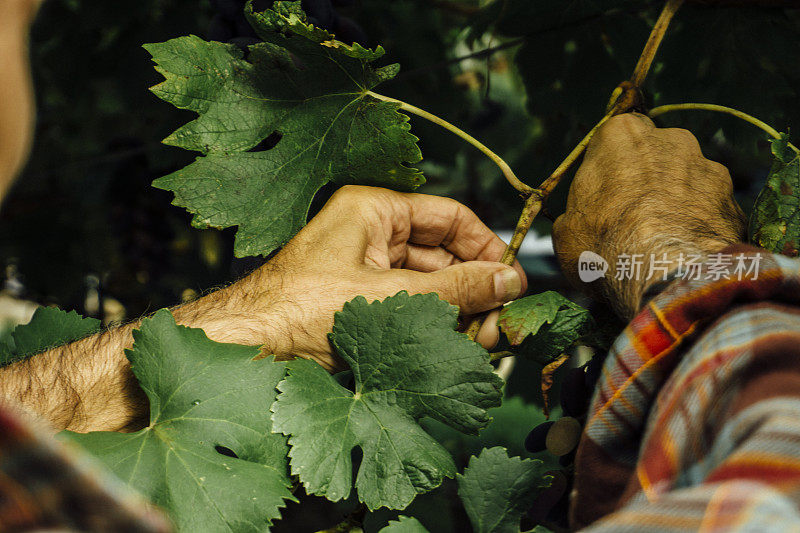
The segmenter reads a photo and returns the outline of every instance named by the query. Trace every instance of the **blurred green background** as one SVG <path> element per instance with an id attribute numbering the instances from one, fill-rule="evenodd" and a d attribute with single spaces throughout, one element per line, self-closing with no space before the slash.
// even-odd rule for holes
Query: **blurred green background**
<path id="1" fill-rule="evenodd" d="M 194 154 L 160 144 L 160 140 L 192 117 L 155 98 L 147 89 L 161 80 L 141 45 L 191 33 L 221 40 L 248 35 L 240 21 L 220 17 L 222 1 L 144 0 L 137 2 L 102 2 L 98 0 L 46 0 L 32 31 L 31 52 L 38 107 L 35 145 L 28 166 L 0 208 L 0 259 L 4 267 L 4 295 L 52 305 L 109 321 L 135 317 L 175 303 L 232 280 L 261 263 L 263 258 L 233 259 L 232 230 L 192 230 L 187 212 L 170 204 L 172 194 L 149 187 L 150 182 L 191 162 Z M 644 0 L 352 0 L 336 10 L 357 26 L 348 33 L 387 50 L 385 61 L 403 65 L 398 77 L 381 87 L 383 93 L 419 106 L 462 127 L 505 158 L 523 181 L 535 185 L 547 175 L 602 115 L 611 90 L 630 75 L 662 2 Z M 712 8 L 687 3 L 672 25 L 645 88 L 648 104 L 707 102 L 737 107 L 783 130 L 800 127 L 800 9 Z M 467 204 L 494 229 L 512 229 L 522 202 L 489 160 L 454 136 L 414 116 L 411 130 L 420 138 L 427 183 L 420 192 L 451 196 Z M 763 133 L 726 116 L 691 113 L 666 116 L 661 125 L 687 127 L 697 135 L 706 156 L 729 166 L 740 203 L 748 212 L 769 168 L 769 148 Z M 430 430 L 455 453 L 461 465 L 483 445 L 506 445 L 513 454 L 526 455 L 521 445 L 526 431 L 541 419 L 536 368 L 520 361 L 506 389 L 507 400 L 481 438 L 467 438 L 432 424 Z M 414 503 L 411 512 L 433 531 L 461 531 L 466 520 L 449 483 Z M 276 531 L 303 531 L 330 526 L 353 502 L 335 506 L 311 497 L 301 507 L 290 505 Z M 523 257 L 534 293 L 549 289 L 568 290 L 551 257 L 536 254 Z M 561 213 L 567 182 L 554 193 L 534 230 L 547 236 L 551 218 Z M 383 524 L 390 514 L 378 512 L 367 521 L 368 529 Z M 327 186 L 313 203 L 312 215 L 334 190 Z"/>
<path id="2" fill-rule="evenodd" d="M 0 253 L 9 287 L 24 297 L 103 318 L 100 300 L 115 301 L 108 312 L 134 317 L 229 281 L 259 263 L 259 259 L 234 260 L 231 251 L 232 231 L 191 230 L 186 212 L 169 204 L 172 194 L 149 187 L 151 180 L 188 164 L 194 154 L 160 144 L 160 140 L 192 116 L 158 100 L 146 89 L 161 80 L 141 45 L 191 33 L 208 38 L 219 34 L 219 5 L 208 0 L 146 0 L 126 4 L 83 0 L 47 0 L 35 24 L 31 46 L 38 105 L 36 141 L 29 165 L 0 209 Z M 661 3 L 643 0 L 447 0 L 359 0 L 337 10 L 363 28 L 368 45 L 382 44 L 387 50 L 385 61 L 401 63 L 401 75 L 381 88 L 383 92 L 429 110 L 464 128 L 507 159 L 520 177 L 532 185 L 542 180 L 601 115 L 611 90 L 630 73 Z M 687 4 L 672 25 L 647 86 L 647 97 L 652 104 L 698 101 L 731 105 L 753 114 L 782 130 L 800 122 L 797 100 L 800 84 L 798 10 L 744 8 L 714 9 Z M 414 117 L 411 124 L 423 150 L 427 184 L 420 191 L 454 197 L 472 207 L 493 229 L 512 229 L 521 202 L 493 165 L 477 151 L 436 126 Z M 667 124 L 688 127 L 698 136 L 707 156 L 729 165 L 741 203 L 747 211 L 765 176 L 769 160 L 763 133 L 725 116 L 693 112 L 667 116 Z M 553 276 L 553 263 L 543 258 L 527 258 L 532 276 L 557 287 L 564 283 Z M 546 207 L 552 217 L 561 212 L 566 185 L 561 186 Z M 534 227 L 547 235 L 550 222 L 544 216 Z M 244 31 L 233 24 L 223 31 L 235 37 Z M 331 190 L 323 189 L 313 209 L 318 209 Z M 487 48 L 501 48 L 493 54 L 479 54 Z M 87 307 L 87 291 L 95 301 Z"/>

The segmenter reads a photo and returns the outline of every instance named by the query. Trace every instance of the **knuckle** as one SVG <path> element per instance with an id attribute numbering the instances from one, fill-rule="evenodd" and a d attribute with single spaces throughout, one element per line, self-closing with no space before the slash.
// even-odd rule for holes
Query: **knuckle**
<path id="1" fill-rule="evenodd" d="M 701 152 L 701 148 L 697 139 L 690 131 L 682 128 L 666 128 L 662 129 L 662 133 L 667 136 L 673 141 L 683 146 L 688 147 L 697 152 Z"/>
<path id="2" fill-rule="evenodd" d="M 733 192 L 733 184 L 731 176 L 728 169 L 720 163 L 706 159 L 706 166 L 707 174 L 713 183 L 722 188 L 724 192 L 729 193 Z"/>
<path id="3" fill-rule="evenodd" d="M 454 269 L 453 274 L 450 281 L 450 285 L 453 296 L 461 307 L 469 309 L 473 309 L 476 299 L 476 292 L 467 273 L 464 269 Z"/>
<path id="4" fill-rule="evenodd" d="M 607 144 L 615 144 L 630 143 L 631 138 L 638 138 L 644 135 L 649 128 L 647 124 L 642 118 L 629 113 L 625 113 L 610 118 L 596 133 L 587 148 L 595 150 L 600 146 Z"/>
<path id="5" fill-rule="evenodd" d="M 635 133 L 642 133 L 646 125 L 642 118 L 631 113 L 624 113 L 611 118 L 604 127 L 608 127 L 608 131 L 613 131 L 628 135 Z"/>
<path id="6" fill-rule="evenodd" d="M 615 116 L 608 120 L 604 128 L 609 130 L 616 129 L 625 129 L 633 127 L 634 124 L 638 123 L 640 119 L 636 117 L 630 113 L 624 113 Z"/>
<path id="7" fill-rule="evenodd" d="M 341 187 L 332 195 L 331 200 L 338 202 L 348 203 L 364 196 L 369 191 L 370 187 L 365 186 L 348 184 Z"/>
<path id="8" fill-rule="evenodd" d="M 726 181 L 730 181 L 730 174 L 728 168 L 724 165 L 718 162 L 706 159 L 706 163 L 709 173 L 709 174 L 713 175 L 718 178 Z"/>

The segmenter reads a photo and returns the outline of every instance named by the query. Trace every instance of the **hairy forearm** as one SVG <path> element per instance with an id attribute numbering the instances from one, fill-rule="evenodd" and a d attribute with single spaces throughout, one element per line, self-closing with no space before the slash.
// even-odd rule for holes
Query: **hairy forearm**
<path id="1" fill-rule="evenodd" d="M 48 420 L 55 429 L 66 429 L 82 432 L 103 430 L 108 431 L 132 431 L 147 425 L 148 403 L 132 372 L 124 351 L 133 345 L 132 331 L 140 324 L 136 321 L 48 351 L 0 369 L 0 397 L 16 403 Z M 232 285 L 214 292 L 198 300 L 172 309 L 177 323 L 187 326 L 203 328 L 211 340 L 252 345 L 270 345 L 279 333 L 269 315 L 275 290 L 259 290 L 257 298 L 250 289 L 257 285 L 278 288 L 276 276 L 268 277 L 263 269 Z"/>
<path id="2" fill-rule="evenodd" d="M 142 415 L 147 404 L 146 399 L 136 383 L 123 351 L 132 345 L 131 332 L 137 324 L 128 324 L 67 345 L 61 346 L 0 369 L 0 395 L 49 421 L 57 429 L 69 429 L 77 431 L 134 429 L 145 422 Z"/>

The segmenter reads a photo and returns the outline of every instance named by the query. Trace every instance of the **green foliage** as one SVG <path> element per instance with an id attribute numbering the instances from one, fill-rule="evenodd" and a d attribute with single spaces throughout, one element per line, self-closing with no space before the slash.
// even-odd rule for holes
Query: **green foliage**
<path id="1" fill-rule="evenodd" d="M 56 308 L 44 307 L 39 307 L 35 311 L 30 322 L 16 327 L 5 341 L 0 344 L 0 367 L 41 352 L 53 347 L 69 343 L 94 333 L 100 329 L 100 321 L 93 318 L 83 318 L 74 311 L 66 312 Z"/>
<path id="2" fill-rule="evenodd" d="M 428 533 L 428 531 L 416 518 L 405 516 L 400 516 L 397 521 L 392 521 L 385 527 L 380 530 L 380 533 Z"/>
<path id="3" fill-rule="evenodd" d="M 800 156 L 789 146 L 788 135 L 782 134 L 780 139 L 772 140 L 772 150 L 775 160 L 764 187 L 756 200 L 750 222 L 750 231 L 751 239 L 754 243 L 771 251 L 793 257 L 798 255 L 800 244 Z"/>
<path id="4" fill-rule="evenodd" d="M 369 50 L 357 45 L 350 46 L 335 40 L 332 35 L 307 23 L 298 2 L 276 2 L 272 9 L 261 13 L 248 11 L 251 23 L 265 42 L 250 47 L 247 56 L 235 45 L 204 41 L 194 35 L 146 46 L 166 80 L 152 89 L 156 95 L 180 108 L 195 111 L 200 116 L 165 139 L 165 143 L 204 153 L 194 163 L 154 182 L 155 187 L 175 191 L 175 203 L 196 214 L 192 222 L 197 228 L 238 226 L 235 248 L 236 256 L 265 255 L 288 241 L 304 225 L 312 197 L 326 182 L 370 184 L 411 191 L 425 180 L 418 171 L 406 165 L 418 162 L 422 156 L 409 130 L 408 117 L 398 112 L 399 104 L 380 101 L 368 95 L 369 90 L 398 73 L 397 64 L 375 69 L 369 63 L 383 55 L 383 49 Z M 261 143 L 277 140 L 277 145 L 264 151 L 248 152 Z"/>
<path id="5" fill-rule="evenodd" d="M 519 346 L 520 353 L 545 365 L 579 341 L 593 342 L 597 329 L 591 313 L 552 290 L 517 300 L 504 307 L 501 312 L 498 324 L 512 345 Z"/>
<path id="6" fill-rule="evenodd" d="M 434 438 L 444 446 L 458 459 L 465 464 L 470 456 L 479 454 L 483 448 L 501 446 L 509 451 L 512 455 L 529 456 L 523 445 L 526 436 L 531 428 L 546 421 L 544 414 L 540 405 L 525 402 L 520 396 L 504 397 L 501 406 L 488 410 L 491 420 L 488 426 L 477 435 L 466 435 L 457 431 L 443 423 L 428 419 L 424 420 L 422 425 Z M 553 468 L 558 465 L 554 461 Z"/>
<path id="7" fill-rule="evenodd" d="M 403 293 L 376 303 L 358 297 L 337 314 L 331 344 L 351 368 L 354 390 L 347 387 L 348 375 L 332 377 L 311 361 L 295 360 L 287 365 L 255 360 L 257 348 L 213 343 L 200 331 L 179 327 L 165 310 L 144 321 L 128 356 L 151 405 L 151 425 L 136 434 L 71 434 L 129 483 L 169 511 L 182 531 L 264 531 L 290 495 L 287 452 L 292 469 L 309 491 L 335 501 L 351 494 L 355 448 L 364 452 L 355 479 L 358 497 L 369 508 L 405 508 L 417 494 L 433 489 L 456 473 L 459 455 L 478 452 L 458 481 L 460 494 L 476 531 L 518 531 L 521 515 L 546 482 L 543 462 L 509 457 L 503 448 L 479 449 L 498 444 L 520 448 L 526 431 L 543 417 L 537 408 L 515 397 L 499 408 L 501 380 L 493 374 L 484 350 L 456 331 L 457 310 L 432 295 L 414 296 Z M 401 56 L 436 77 L 424 77 L 428 92 L 397 83 L 398 65 L 378 67 L 384 49 L 344 44 L 327 32 L 308 24 L 298 2 L 279 1 L 262 14 L 247 8 L 248 17 L 263 41 L 246 49 L 190 36 L 146 46 L 165 80 L 152 89 L 156 96 L 198 116 L 167 137 L 164 143 L 202 153 L 193 163 L 154 182 L 157 187 L 176 193 L 174 203 L 193 213 L 195 227 L 238 227 L 234 249 L 238 256 L 266 254 L 285 243 L 305 223 L 311 201 L 324 184 L 363 183 L 411 191 L 424 180 L 413 167 L 422 157 L 399 105 L 372 98 L 369 93 L 380 83 L 427 100 L 455 114 L 465 100 L 439 87 L 457 72 L 428 66 L 447 62 L 460 38 L 436 34 L 444 25 L 438 17 L 416 24 L 423 11 L 416 2 L 400 0 L 384 10 L 405 17 L 400 31 Z M 531 120 L 518 113 L 507 151 L 525 152 L 547 167 L 598 119 L 611 90 L 630 74 L 659 4 L 645 0 L 498 0 L 487 4 L 470 24 L 468 42 L 495 42 L 495 35 L 521 39 L 514 61 L 526 91 Z M 740 106 L 769 121 L 794 120 L 800 81 L 796 68 L 798 19 L 781 10 L 713 10 L 686 6 L 674 23 L 647 84 L 655 104 L 689 99 Z M 500 324 L 512 345 L 530 359 L 545 365 L 577 342 L 600 343 L 589 312 L 552 291 L 515 301 L 502 311 Z M 800 162 L 785 137 L 772 143 L 776 161 L 753 213 L 754 240 L 774 251 L 796 255 L 800 230 Z M 30 325 L 21 327 L 0 351 L 0 364 L 96 331 L 98 323 L 55 311 L 39 310 Z M 131 106 L 101 83 L 86 89 L 105 108 L 128 110 Z M 101 60 L 83 61 L 80 68 L 102 68 L 118 59 L 113 28 L 99 37 L 112 52 Z M 403 516 L 383 531 L 426 531 L 418 520 Z M 723 123 L 722 141 L 737 140 L 738 127 Z M 374 18 L 384 11 L 378 0 L 363 0 Z M 701 136 L 717 133 L 718 123 L 699 122 Z M 465 179 L 460 186 L 476 199 L 479 187 Z M 484 169 L 463 161 L 459 164 L 481 175 Z M 495 211 L 503 211 L 494 195 L 486 195 Z M 146 1 L 141 12 L 163 9 Z M 91 114 L 76 106 L 78 121 Z M 535 129 L 540 143 L 528 150 Z M 760 98 L 764 87 L 770 87 L 770 98 Z"/>
<path id="8" fill-rule="evenodd" d="M 792 10 L 754 8 L 709 8 L 688 3 L 682 7 L 659 52 L 654 72 L 647 85 L 656 105 L 684 102 L 704 102 L 721 104 L 744 110 L 766 122 L 779 126 L 800 122 L 800 108 L 796 105 L 800 96 L 800 79 L 795 60 L 800 54 L 800 20 Z M 756 142 L 762 138 L 761 133 L 742 121 L 699 114 L 679 116 L 681 127 L 687 127 L 701 139 L 710 137 L 721 130 L 725 138 L 738 152 L 758 154 Z"/>
<path id="9" fill-rule="evenodd" d="M 455 475 L 455 466 L 450 454 L 418 425 L 418 418 L 429 416 L 464 432 L 475 433 L 489 422 L 487 408 L 499 405 L 501 381 L 493 372 L 484 349 L 456 331 L 458 310 L 433 294 L 411 296 L 403 292 L 370 304 L 361 296 L 348 303 L 336 315 L 331 341 L 337 352 L 352 368 L 355 379 L 354 392 L 344 388 L 315 363 L 304 360 L 290 361 L 287 378 L 278 385 L 280 393 L 272 408 L 274 429 L 289 435 L 292 474 L 298 475 L 308 492 L 336 501 L 349 495 L 352 483 L 352 449 L 358 446 L 364 452 L 355 483 L 359 498 L 371 510 L 382 506 L 404 509 L 417 494 L 436 488 L 444 478 Z"/>
<path id="10" fill-rule="evenodd" d="M 266 531 L 286 499 L 291 499 L 286 457 L 288 450 L 285 437 L 272 433 L 268 410 L 275 397 L 275 386 L 284 377 L 285 367 L 271 360 L 253 360 L 259 353 L 259 348 L 212 342 L 201 330 L 177 326 L 169 311 L 161 310 L 134 331 L 135 347 L 127 352 L 133 371 L 150 401 L 150 425 L 135 433 L 96 432 L 85 434 L 66 434 L 96 456 L 121 478 L 154 502 L 166 509 L 181 531 Z M 219 450 L 233 452 L 237 457 L 226 456 Z"/>
<path id="11" fill-rule="evenodd" d="M 208 1 L 182 0 L 99 3 L 92 0 L 50 0 L 42 3 L 31 32 L 30 51 L 37 110 L 35 140 L 27 166 L 3 201 L 0 228 L 0 258 L 16 266 L 29 299 L 81 312 L 86 287 L 85 276 L 92 274 L 103 278 L 103 294 L 122 302 L 131 317 L 175 303 L 186 286 L 203 287 L 224 283 L 229 270 L 214 272 L 196 258 L 194 241 L 200 233 L 187 226 L 183 211 L 168 205 L 171 194 L 151 189 L 151 180 L 191 161 L 190 152 L 162 147 L 158 141 L 183 119 L 182 111 L 165 106 L 146 90 L 159 80 L 140 44 L 201 31 L 207 23 Z M 176 273 L 169 280 L 158 276 L 167 269 Z M 155 258 L 155 252 L 167 249 L 170 257 Z M 172 245 L 172 239 L 184 241 L 183 249 Z"/>
<path id="12" fill-rule="evenodd" d="M 475 533 L 515 533 L 519 531 L 521 517 L 525 513 L 540 490 L 549 486 L 552 477 L 543 475 L 542 461 L 514 457 L 509 459 L 505 449 L 498 447 L 486 449 L 477 457 L 473 457 L 463 475 L 458 475 L 459 493 L 472 523 Z"/>
<path id="13" fill-rule="evenodd" d="M 642 0 L 494 0 L 475 16 L 470 27 L 473 40 L 486 33 L 522 40 L 513 59 L 526 88 L 529 114 L 542 122 L 545 132 L 536 149 L 537 155 L 546 159 L 552 151 L 563 155 L 597 122 L 614 86 L 630 77 L 662 2 Z M 711 8 L 686 2 L 671 25 L 644 87 L 649 106 L 685 102 L 705 102 L 722 104 L 745 110 L 769 123 L 790 124 L 800 121 L 800 82 L 795 59 L 800 53 L 800 18 L 792 10 L 755 8 Z M 683 114 L 678 118 L 668 117 L 666 123 L 688 128 L 697 136 L 712 159 L 721 157 L 733 148 L 738 154 L 735 162 L 747 167 L 757 156 L 756 143 L 761 136 L 748 125 L 727 117 L 710 117 L 704 114 Z M 750 168 L 745 172 L 732 172 L 738 181 L 747 181 Z M 764 87 L 769 87 L 769 97 L 764 97 Z M 705 144 L 715 136 L 719 142 Z"/>

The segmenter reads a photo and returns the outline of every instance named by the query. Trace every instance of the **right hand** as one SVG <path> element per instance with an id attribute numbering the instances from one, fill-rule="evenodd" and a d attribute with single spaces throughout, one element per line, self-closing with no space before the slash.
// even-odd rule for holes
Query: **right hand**
<path id="1" fill-rule="evenodd" d="M 246 314 L 256 321 L 250 328 L 237 328 L 264 333 L 264 338 L 254 338 L 245 344 L 264 344 L 266 352 L 281 356 L 298 355 L 314 359 L 328 369 L 343 368 L 342 362 L 332 353 L 327 334 L 333 326 L 334 313 L 355 296 L 363 294 L 368 300 L 383 299 L 402 290 L 415 294 L 435 292 L 443 299 L 459 307 L 462 315 L 471 315 L 495 309 L 523 294 L 528 286 L 525 274 L 519 263 L 509 266 L 499 263 L 506 246 L 470 209 L 452 199 L 420 194 L 402 193 L 380 188 L 350 185 L 338 190 L 319 213 L 267 264 L 229 289 L 249 295 L 245 300 L 254 309 Z M 475 340 L 490 349 L 498 340 L 497 311 L 491 313 Z"/>
<path id="2" fill-rule="evenodd" d="M 649 118 L 639 114 L 624 114 L 613 118 L 600 128 L 588 146 L 584 160 L 573 181 L 568 196 L 566 212 L 557 219 L 553 228 L 554 247 L 565 275 L 577 285 L 610 302 L 623 317 L 631 317 L 638 309 L 641 297 L 647 286 L 657 280 L 614 280 L 616 258 L 621 254 L 643 254 L 646 260 L 653 254 L 660 259 L 664 253 L 670 261 L 682 254 L 708 255 L 743 239 L 745 226 L 744 214 L 734 199 L 731 178 L 725 166 L 705 158 L 695 137 L 687 130 L 674 128 L 658 129 Z M 610 266 L 605 278 L 590 284 L 578 282 L 577 265 L 581 251 L 592 251 L 604 257 Z"/>

